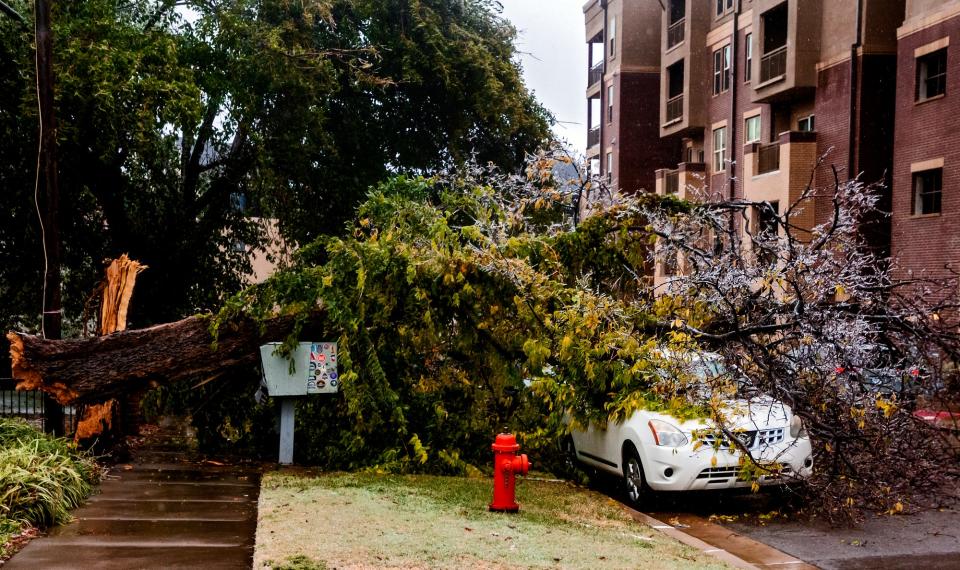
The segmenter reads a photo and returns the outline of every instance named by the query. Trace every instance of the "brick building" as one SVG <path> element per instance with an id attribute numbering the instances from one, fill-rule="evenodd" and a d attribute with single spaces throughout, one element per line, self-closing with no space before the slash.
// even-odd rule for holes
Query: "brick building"
<path id="1" fill-rule="evenodd" d="M 866 182 L 884 181 L 880 206 L 893 214 L 867 223 L 863 230 L 877 250 L 895 255 L 904 271 L 934 271 L 952 261 L 960 264 L 960 229 L 950 225 L 960 210 L 960 197 L 949 191 L 960 179 L 960 106 L 951 100 L 960 88 L 960 58 L 948 57 L 950 36 L 960 33 L 960 0 L 592 0 L 583 5 L 593 67 L 587 97 L 591 109 L 610 110 L 598 124 L 592 111 L 588 154 L 615 185 L 625 190 L 650 189 L 650 178 L 656 191 L 698 199 L 747 198 L 782 212 L 812 180 L 819 188 L 833 185 L 835 168 L 842 181 L 858 175 Z M 831 204 L 821 200 L 806 207 L 795 223 L 811 225 L 829 216 Z M 763 210 L 758 208 L 747 225 L 763 226 Z M 643 117 L 657 112 L 656 132 Z M 617 48 L 625 52 L 618 63 L 615 58 Z M 656 102 L 650 95 L 656 81 Z"/>
<path id="2" fill-rule="evenodd" d="M 892 252 L 902 272 L 942 274 L 947 264 L 960 271 L 960 172 L 960 60 L 956 51 L 960 43 L 960 2 L 937 0 L 907 0 L 904 23 L 897 30 L 898 42 L 896 66 L 897 79 L 894 159 L 893 163 Z"/>

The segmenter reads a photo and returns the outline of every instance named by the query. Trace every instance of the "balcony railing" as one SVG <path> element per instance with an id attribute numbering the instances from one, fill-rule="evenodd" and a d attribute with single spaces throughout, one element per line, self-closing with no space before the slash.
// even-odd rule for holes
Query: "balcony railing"
<path id="1" fill-rule="evenodd" d="M 666 109 L 666 122 L 669 123 L 673 122 L 682 118 L 683 114 L 684 95 L 683 93 L 667 100 Z"/>
<path id="2" fill-rule="evenodd" d="M 760 146 L 758 150 L 757 167 L 757 174 L 763 174 L 771 172 L 778 171 L 780 167 L 780 146 L 779 141 L 771 144 Z"/>
<path id="3" fill-rule="evenodd" d="M 599 126 L 592 128 L 588 130 L 587 143 L 587 148 L 590 148 L 599 144 L 600 140 L 600 130 Z"/>
<path id="4" fill-rule="evenodd" d="M 667 32 L 667 48 L 669 49 L 679 44 L 684 41 L 685 18 L 681 18 L 681 19 L 669 25 Z"/>
<path id="5" fill-rule="evenodd" d="M 787 53 L 787 45 L 783 46 L 763 55 L 760 62 L 760 82 L 763 83 L 776 78 L 786 75 Z"/>
<path id="6" fill-rule="evenodd" d="M 597 83 L 602 79 L 603 71 L 603 61 L 595 65 L 589 69 L 588 76 L 588 86 L 591 86 Z"/>
<path id="7" fill-rule="evenodd" d="M 664 177 L 664 193 L 668 195 L 678 194 L 679 190 L 679 171 L 674 170 L 666 173 Z"/>

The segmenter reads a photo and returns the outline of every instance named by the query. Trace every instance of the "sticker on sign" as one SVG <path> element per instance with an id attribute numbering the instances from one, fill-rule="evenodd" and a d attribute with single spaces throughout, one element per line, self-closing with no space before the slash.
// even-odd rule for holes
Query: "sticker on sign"
<path id="1" fill-rule="evenodd" d="M 337 344 L 327 342 L 311 343 L 310 360 L 312 377 L 308 377 L 307 384 L 307 394 L 332 393 L 337 393 L 339 383 L 334 381 L 338 376 L 336 360 Z"/>

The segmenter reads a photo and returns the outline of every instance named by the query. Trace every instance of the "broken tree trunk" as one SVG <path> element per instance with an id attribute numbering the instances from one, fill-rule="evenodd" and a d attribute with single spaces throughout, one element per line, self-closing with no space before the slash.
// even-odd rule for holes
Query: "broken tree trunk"
<path id="1" fill-rule="evenodd" d="M 20 380 L 19 389 L 39 389 L 51 394 L 61 404 L 96 402 L 145 387 L 191 379 L 201 381 L 218 376 L 232 369 L 255 364 L 259 357 L 259 346 L 265 342 L 284 338 L 291 331 L 293 317 L 279 317 L 266 323 L 262 330 L 253 322 L 240 322 L 221 328 L 216 351 L 212 346 L 208 316 L 194 316 L 176 322 L 86 339 L 46 340 L 38 336 L 10 332 L 6 335 L 11 344 L 10 352 L 14 377 Z"/>
<path id="2" fill-rule="evenodd" d="M 105 335 L 120 331 L 126 330 L 127 324 L 127 313 L 134 289 L 137 275 L 149 267 L 131 259 L 125 253 L 117 259 L 113 260 L 107 268 L 103 288 L 98 335 Z"/>
<path id="3" fill-rule="evenodd" d="M 98 334 L 102 336 L 125 330 L 127 325 L 127 313 L 134 289 L 137 275 L 148 267 L 124 254 L 112 261 L 105 271 L 105 277 L 98 289 L 101 293 L 101 306 L 98 330 Z M 111 398 L 101 403 L 92 403 L 82 408 L 82 417 L 78 420 L 74 436 L 76 442 L 105 434 L 112 430 L 121 409 L 116 399 Z M 130 398 L 143 393 L 143 388 L 130 394 Z M 139 406 L 139 397 L 134 405 Z"/>

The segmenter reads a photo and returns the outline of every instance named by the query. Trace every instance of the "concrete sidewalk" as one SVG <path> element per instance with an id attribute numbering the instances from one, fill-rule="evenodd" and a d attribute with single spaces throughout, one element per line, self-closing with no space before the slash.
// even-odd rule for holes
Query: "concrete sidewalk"
<path id="1" fill-rule="evenodd" d="M 148 437 L 144 445 L 134 452 L 134 462 L 112 468 L 100 486 L 99 493 L 91 497 L 87 504 L 74 512 L 75 522 L 51 530 L 48 536 L 34 540 L 7 562 L 3 570 L 38 569 L 70 569 L 197 568 L 210 569 L 251 567 L 256 527 L 260 474 L 254 469 L 209 464 L 192 457 L 190 436 L 181 424 L 169 423 Z"/>

